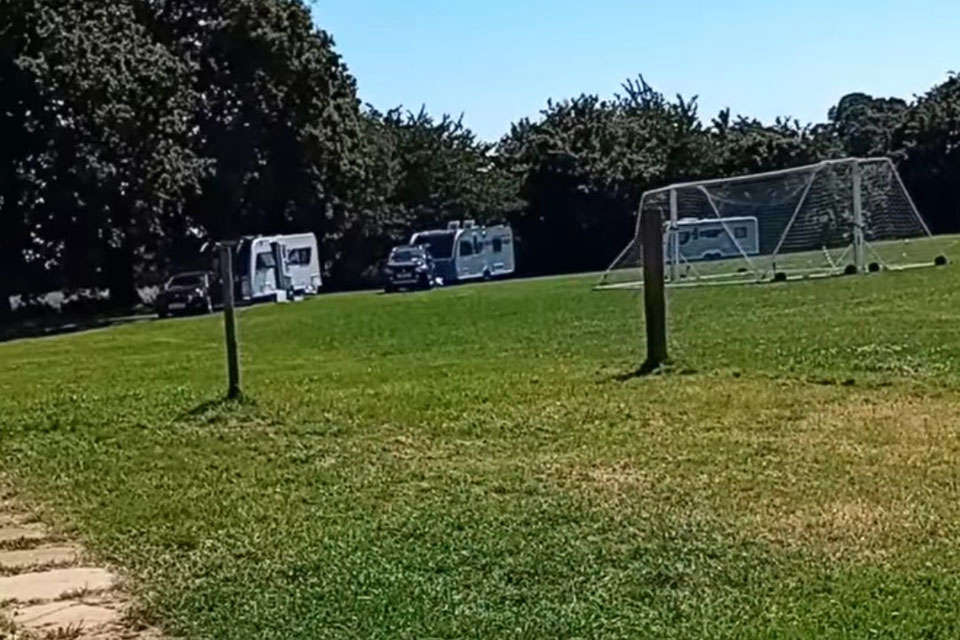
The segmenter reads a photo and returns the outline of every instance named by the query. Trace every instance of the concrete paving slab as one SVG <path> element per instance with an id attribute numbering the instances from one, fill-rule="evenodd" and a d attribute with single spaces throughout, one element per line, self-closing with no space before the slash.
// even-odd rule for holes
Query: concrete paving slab
<path id="1" fill-rule="evenodd" d="M 0 601 L 11 600 L 26 602 L 37 600 L 50 600 L 58 598 L 66 592 L 73 592 L 83 590 L 102 590 L 111 588 L 116 580 L 114 574 L 102 568 L 78 567 L 35 572 L 5 577 L 0 577 Z"/>
<path id="2" fill-rule="evenodd" d="M 71 628 L 76 629 L 116 623 L 120 620 L 121 616 L 120 612 L 106 607 L 93 605 L 72 601 L 61 601 L 35 605 L 23 607 L 14 612 L 13 621 L 19 626 L 35 632 L 54 631 L 59 628 Z"/>
<path id="3" fill-rule="evenodd" d="M 60 545 L 52 546 L 46 545 L 33 548 L 16 550 L 0 551 L 0 567 L 7 569 L 21 569 L 35 566 L 57 564 L 66 564 L 75 562 L 79 552 L 79 548 L 68 545 Z"/>
<path id="4" fill-rule="evenodd" d="M 21 540 L 30 541 L 37 540 L 41 540 L 49 536 L 39 525 L 20 525 L 12 523 L 5 525 L 0 522 L 0 544 L 15 542 Z"/>

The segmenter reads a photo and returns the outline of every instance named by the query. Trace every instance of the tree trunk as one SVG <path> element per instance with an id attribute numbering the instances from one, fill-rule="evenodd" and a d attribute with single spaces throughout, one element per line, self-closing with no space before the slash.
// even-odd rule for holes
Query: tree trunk
<path id="1" fill-rule="evenodd" d="M 107 275 L 106 279 L 110 294 L 111 306 L 118 309 L 130 309 L 140 302 L 139 296 L 136 290 L 134 272 L 134 255 L 128 239 L 125 239 L 120 247 L 108 247 L 107 252 Z"/>
<path id="2" fill-rule="evenodd" d="M 0 282 L 0 322 L 2 322 L 10 317 L 12 313 L 12 307 L 10 301 L 10 296 L 12 294 L 5 282 Z"/>

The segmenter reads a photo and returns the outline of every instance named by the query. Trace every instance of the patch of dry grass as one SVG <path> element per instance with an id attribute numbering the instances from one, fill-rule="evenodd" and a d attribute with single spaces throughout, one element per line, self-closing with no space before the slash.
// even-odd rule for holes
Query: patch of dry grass
<path id="1" fill-rule="evenodd" d="M 646 421 L 657 429 L 655 434 L 637 432 L 637 442 L 612 459 L 608 453 L 545 463 L 541 468 L 542 479 L 564 491 L 584 494 L 589 502 L 601 509 L 652 511 L 681 506 L 691 519 L 725 521 L 744 536 L 780 547 L 857 560 L 886 559 L 933 544 L 954 533 L 960 514 L 960 401 L 948 395 L 905 396 L 882 390 L 860 390 L 843 394 L 808 384 L 763 389 L 764 381 L 736 382 L 736 392 L 714 389 L 723 407 L 723 415 L 704 418 L 707 402 L 688 404 L 685 410 L 668 409 Z M 767 402 L 771 393 L 791 407 L 792 420 L 783 414 L 766 414 L 754 404 Z M 698 435 L 695 423 L 707 423 Z"/>

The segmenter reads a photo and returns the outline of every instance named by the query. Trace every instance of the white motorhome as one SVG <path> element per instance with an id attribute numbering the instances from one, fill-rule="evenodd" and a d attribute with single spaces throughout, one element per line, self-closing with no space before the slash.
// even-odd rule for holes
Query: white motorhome
<path id="1" fill-rule="evenodd" d="M 237 295 L 240 300 L 251 301 L 266 299 L 285 299 L 289 293 L 316 294 L 322 285 L 316 237 L 313 233 L 267 236 L 244 236 L 235 248 L 234 273 L 238 284 Z"/>
<path id="2" fill-rule="evenodd" d="M 511 274 L 515 269 L 514 244 L 512 230 L 508 225 L 478 226 L 471 220 L 466 220 L 462 224 L 458 221 L 449 222 L 446 229 L 422 231 L 412 234 L 409 245 L 426 245 L 434 261 L 436 274 L 446 283 L 476 279 L 490 279 Z"/>
<path id="3" fill-rule="evenodd" d="M 759 235 L 757 218 L 750 216 L 717 218 L 683 218 L 677 221 L 675 230 L 671 232 L 669 223 L 665 224 L 664 239 L 664 254 L 670 263 L 673 259 L 675 251 L 679 252 L 678 262 L 717 259 L 747 255 L 755 255 L 759 253 Z M 672 232 L 676 234 L 676 246 L 671 246 Z"/>

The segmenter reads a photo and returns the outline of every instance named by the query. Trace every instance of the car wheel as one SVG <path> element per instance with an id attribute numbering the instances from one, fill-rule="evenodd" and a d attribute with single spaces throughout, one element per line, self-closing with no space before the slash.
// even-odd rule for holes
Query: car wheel
<path id="1" fill-rule="evenodd" d="M 492 279 L 492 275 L 490 271 L 488 270 L 484 270 L 482 277 L 484 281 L 489 281 Z"/>

